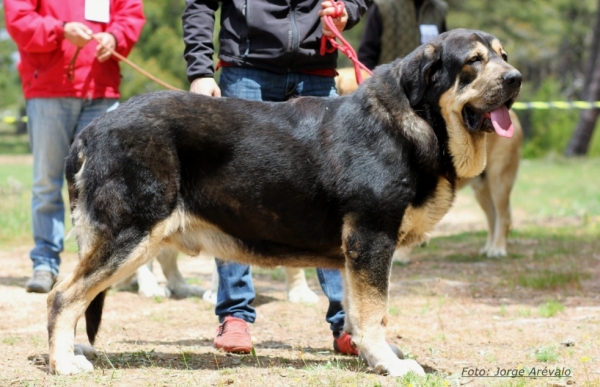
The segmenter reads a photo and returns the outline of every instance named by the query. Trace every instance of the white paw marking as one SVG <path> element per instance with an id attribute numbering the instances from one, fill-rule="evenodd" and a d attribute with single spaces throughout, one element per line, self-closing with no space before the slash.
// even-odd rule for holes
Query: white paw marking
<path id="1" fill-rule="evenodd" d="M 287 293 L 287 298 L 289 302 L 295 303 L 299 303 L 314 304 L 318 302 L 318 298 L 317 294 L 312 291 L 308 286 L 298 286 L 298 287 L 291 289 Z"/>
<path id="2" fill-rule="evenodd" d="M 213 305 L 216 305 L 217 301 L 217 292 L 216 292 L 212 290 L 208 290 L 202 295 L 202 299 L 207 302 Z"/>
<path id="3" fill-rule="evenodd" d="M 89 372 L 93 371 L 93 367 L 92 363 L 87 360 L 84 355 L 72 355 L 63 358 L 62 360 L 55 360 L 55 366 L 54 373 L 58 375 L 65 375 L 78 374 L 84 372 Z"/>
<path id="4" fill-rule="evenodd" d="M 140 286 L 139 291 L 138 289 L 138 294 L 144 297 L 150 298 L 157 297 L 170 297 L 171 293 L 170 290 L 165 287 L 157 286 Z"/>

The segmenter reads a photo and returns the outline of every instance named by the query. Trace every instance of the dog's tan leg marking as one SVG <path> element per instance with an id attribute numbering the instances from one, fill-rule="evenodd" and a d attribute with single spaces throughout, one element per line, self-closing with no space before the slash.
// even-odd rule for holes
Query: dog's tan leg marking
<path id="1" fill-rule="evenodd" d="M 48 296 L 49 366 L 50 372 L 63 375 L 80 373 L 93 370 L 92 364 L 82 355 L 74 355 L 74 335 L 76 323 L 97 295 L 119 280 L 133 274 L 137 269 L 156 255 L 161 247 L 165 229 L 164 225 L 158 225 L 150 236 L 145 238 L 122 262 L 114 272 L 109 273 L 101 262 L 101 255 L 106 247 L 99 244 L 95 247 L 82 245 L 80 241 L 97 241 L 99 237 L 83 237 L 79 232 L 78 241 L 81 251 L 85 251 L 88 255 L 82 256 L 74 272 L 56 286 Z M 75 225 L 90 233 L 91 228 L 82 224 L 84 219 Z"/>
<path id="2" fill-rule="evenodd" d="M 314 304 L 318 302 L 318 297 L 308 286 L 304 270 L 299 268 L 284 267 L 284 271 L 286 279 L 286 290 L 287 298 L 290 302 L 297 303 L 303 303 Z"/>
<path id="3" fill-rule="evenodd" d="M 81 285 L 76 283 L 76 274 L 71 274 L 58 284 L 51 292 L 48 297 L 48 320 L 49 342 L 49 362 L 50 372 L 62 375 L 93 371 L 93 365 L 86 359 L 84 355 L 74 355 L 74 334 L 76 322 L 83 314 L 85 310 L 94 297 L 90 297 L 90 294 L 85 294 L 84 290 Z"/>
<path id="4" fill-rule="evenodd" d="M 361 237 L 353 238 L 357 232 L 356 219 L 353 215 L 347 215 L 344 219 L 342 247 L 346 257 L 346 266 L 344 275 L 346 287 L 345 294 L 347 301 L 345 302 L 346 318 L 351 320 L 345 324 L 351 329 L 353 341 L 359 349 L 361 355 L 376 372 L 388 374 L 392 376 L 401 376 L 411 371 L 424 376 L 424 369 L 415 360 L 400 360 L 392 350 L 385 340 L 385 327 L 387 323 L 388 289 L 391 264 L 391 251 L 380 251 L 378 246 L 385 246 L 386 237 L 378 234 L 375 238 L 381 239 L 380 243 L 373 241 L 372 247 L 362 246 Z M 384 255 L 389 252 L 388 262 L 383 262 Z M 372 267 L 368 262 L 370 257 L 372 264 L 379 267 Z M 388 240 L 389 244 L 393 246 L 393 240 Z"/>

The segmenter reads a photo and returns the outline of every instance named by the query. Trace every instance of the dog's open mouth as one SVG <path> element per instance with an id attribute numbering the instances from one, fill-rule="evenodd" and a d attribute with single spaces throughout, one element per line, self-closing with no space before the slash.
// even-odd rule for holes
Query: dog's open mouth
<path id="1" fill-rule="evenodd" d="M 508 110 L 512 105 L 515 99 L 509 99 L 509 100 L 497 107 L 493 108 L 488 111 L 482 111 L 468 105 L 465 105 L 462 112 L 464 122 L 471 131 L 476 131 L 480 130 L 488 132 L 494 132 L 503 137 L 512 137 L 514 130 Z"/>

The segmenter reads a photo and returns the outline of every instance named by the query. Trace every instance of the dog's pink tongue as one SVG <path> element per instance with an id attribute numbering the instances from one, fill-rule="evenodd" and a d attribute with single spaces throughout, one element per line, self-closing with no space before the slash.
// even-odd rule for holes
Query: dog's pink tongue
<path id="1" fill-rule="evenodd" d="M 499 136 L 510 138 L 513 135 L 514 129 L 508 110 L 506 106 L 503 106 L 489 113 L 494 128 L 496 132 Z"/>

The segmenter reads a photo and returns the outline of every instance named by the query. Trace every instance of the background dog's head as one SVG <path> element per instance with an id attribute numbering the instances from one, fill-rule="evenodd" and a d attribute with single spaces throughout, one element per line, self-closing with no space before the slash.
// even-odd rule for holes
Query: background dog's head
<path id="1" fill-rule="evenodd" d="M 402 60 L 401 83 L 412 107 L 424 104 L 440 106 L 447 125 L 458 125 L 471 132 L 482 131 L 491 132 L 495 131 L 500 135 L 510 137 L 512 130 L 508 110 L 520 92 L 522 75 L 507 62 L 508 57 L 499 40 L 493 36 L 481 31 L 461 29 L 455 29 L 440 35 L 429 43 L 418 48 Z"/>

